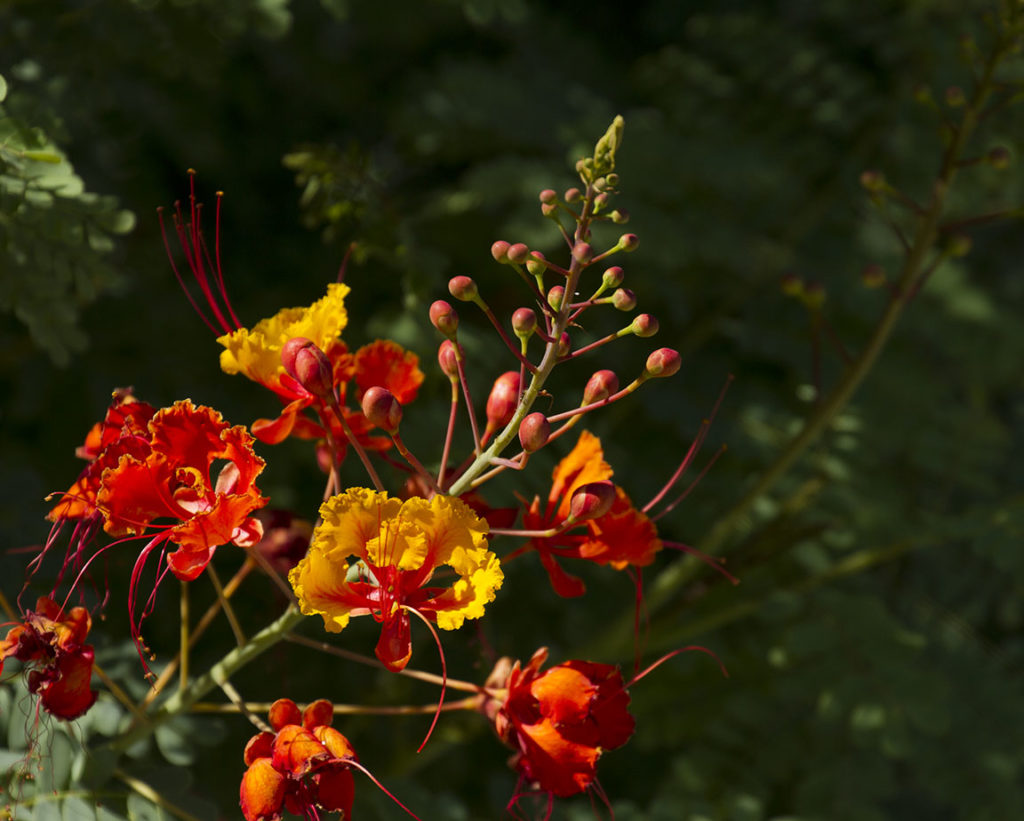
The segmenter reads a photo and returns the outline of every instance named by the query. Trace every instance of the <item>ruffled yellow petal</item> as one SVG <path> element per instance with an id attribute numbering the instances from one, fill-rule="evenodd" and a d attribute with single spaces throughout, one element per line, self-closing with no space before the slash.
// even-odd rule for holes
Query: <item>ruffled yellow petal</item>
<path id="1" fill-rule="evenodd" d="M 320 508 L 321 523 L 316 529 L 312 538 L 310 551 L 318 550 L 340 564 L 348 556 L 374 560 L 366 554 L 369 541 L 378 539 L 382 531 L 390 527 L 389 523 L 399 516 L 402 506 L 401 500 L 389 498 L 386 493 L 363 488 L 352 488 L 327 500 Z"/>
<path id="2" fill-rule="evenodd" d="M 308 554 L 289 573 L 289 580 L 304 615 L 322 615 L 326 631 L 339 632 L 348 624 L 350 611 L 354 608 L 347 601 L 348 586 L 346 580 L 348 563 L 333 559 L 321 550 L 311 548 Z"/>
<path id="3" fill-rule="evenodd" d="M 251 379 L 272 388 L 278 386 L 280 376 L 284 371 L 280 359 L 282 346 L 293 337 L 307 337 L 323 350 L 336 340 L 347 324 L 347 313 L 343 302 L 350 289 L 342 283 L 330 283 L 326 296 L 309 306 L 283 309 L 274 316 L 258 322 L 251 331 L 243 328 L 221 337 L 216 341 L 227 349 L 220 354 L 220 367 L 228 374 L 242 373 Z"/>
<path id="4" fill-rule="evenodd" d="M 437 599 L 437 624 L 442 629 L 453 630 L 461 627 L 465 619 L 474 619 L 483 616 L 485 605 L 494 600 L 497 589 L 502 586 L 503 576 L 499 559 L 489 550 L 478 549 L 470 551 L 457 551 L 453 554 L 451 564 L 462 577 Z"/>

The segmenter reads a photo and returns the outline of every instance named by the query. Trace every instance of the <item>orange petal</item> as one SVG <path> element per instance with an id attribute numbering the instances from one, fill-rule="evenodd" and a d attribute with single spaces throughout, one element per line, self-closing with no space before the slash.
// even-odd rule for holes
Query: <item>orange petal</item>
<path id="1" fill-rule="evenodd" d="M 246 821 L 276 821 L 281 818 L 281 810 L 286 788 L 286 777 L 274 769 L 269 758 L 258 758 L 249 767 L 243 776 L 240 789 L 240 805 Z"/>
<path id="2" fill-rule="evenodd" d="M 423 381 L 424 375 L 418 367 L 419 357 L 391 340 L 378 340 L 359 349 L 354 356 L 354 375 L 357 388 L 356 400 L 360 401 L 364 393 L 371 387 L 380 386 L 388 389 L 403 406 L 415 399 L 420 385 Z"/>
<path id="3" fill-rule="evenodd" d="M 558 464 L 553 472 L 549 502 L 559 501 L 556 521 L 562 521 L 569 515 L 570 501 L 573 490 L 580 485 L 610 479 L 613 473 L 612 468 L 603 460 L 603 451 L 599 438 L 584 430 L 572 451 Z"/>

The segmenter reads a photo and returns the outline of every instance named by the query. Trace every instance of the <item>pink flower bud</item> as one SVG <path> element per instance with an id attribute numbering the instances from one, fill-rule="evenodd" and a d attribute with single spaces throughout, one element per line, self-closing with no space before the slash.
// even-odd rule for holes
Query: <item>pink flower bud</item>
<path id="1" fill-rule="evenodd" d="M 607 269 L 602 276 L 602 283 L 605 288 L 614 288 L 620 286 L 624 278 L 624 273 L 622 268 L 618 266 L 614 266 Z"/>
<path id="2" fill-rule="evenodd" d="M 618 244 L 621 249 L 626 252 L 631 252 L 637 250 L 639 243 L 639 239 L 637 235 L 632 233 L 628 233 L 620 236 Z"/>
<path id="3" fill-rule="evenodd" d="M 579 242 L 574 245 L 572 252 L 573 258 L 582 265 L 588 264 L 593 257 L 594 252 L 592 247 L 589 243 L 583 242 Z"/>
<path id="4" fill-rule="evenodd" d="M 558 341 L 556 353 L 559 357 L 563 357 L 568 356 L 571 350 L 571 341 L 568 333 L 564 331 Z"/>
<path id="5" fill-rule="evenodd" d="M 388 389 L 381 386 L 375 386 L 368 389 L 364 395 L 361 404 L 362 410 L 364 415 L 370 423 L 390 433 L 397 431 L 402 418 L 402 406 Z"/>
<path id="6" fill-rule="evenodd" d="M 537 326 L 536 313 L 531 309 L 527 307 L 516 309 L 512 316 L 512 327 L 517 337 L 521 338 L 527 338 L 533 334 Z"/>
<path id="7" fill-rule="evenodd" d="M 634 335 L 638 337 L 645 338 L 651 337 L 657 333 L 659 329 L 659 324 L 657 319 L 651 315 L 646 313 L 637 316 L 631 324 L 631 328 Z"/>
<path id="8" fill-rule="evenodd" d="M 518 433 L 520 442 L 525 452 L 532 453 L 538 450 L 545 445 L 550 434 L 550 423 L 544 414 L 540 412 L 535 412 L 528 415 L 522 420 Z"/>
<path id="9" fill-rule="evenodd" d="M 456 311 L 447 301 L 441 300 L 437 300 L 430 306 L 429 313 L 430 321 L 441 333 L 450 338 L 455 336 L 458 328 L 458 315 Z"/>
<path id="10" fill-rule="evenodd" d="M 547 217 L 551 217 L 557 213 L 558 209 L 558 205 L 555 203 L 542 203 L 541 208 L 542 216 Z"/>
<path id="11" fill-rule="evenodd" d="M 612 294 L 612 304 L 617 310 L 624 311 L 628 311 L 632 310 L 636 307 L 637 299 L 635 293 L 629 289 L 619 288 Z"/>
<path id="12" fill-rule="evenodd" d="M 584 521 L 597 518 L 608 512 L 615 500 L 616 493 L 614 484 L 609 481 L 599 481 L 581 485 L 573 492 L 570 502 L 570 515 L 574 521 Z"/>
<path id="13" fill-rule="evenodd" d="M 486 414 L 489 427 L 500 428 L 508 424 L 512 418 L 518 405 L 520 396 L 520 376 L 518 371 L 508 371 L 497 378 L 492 387 L 486 406 Z"/>
<path id="14" fill-rule="evenodd" d="M 587 405 L 604 400 L 618 391 L 619 387 L 619 380 L 614 372 L 606 369 L 598 371 L 591 376 L 585 387 L 583 395 L 583 404 Z"/>
<path id="15" fill-rule="evenodd" d="M 879 193 L 885 190 L 886 182 L 884 175 L 880 172 L 876 170 L 864 170 L 860 176 L 860 182 L 863 188 L 869 192 L 874 193 Z"/>
<path id="16" fill-rule="evenodd" d="M 537 251 L 533 251 L 530 259 L 527 260 L 526 266 L 530 274 L 536 276 L 541 275 L 546 272 L 547 266 L 544 261 L 546 259 L 543 253 Z"/>
<path id="17" fill-rule="evenodd" d="M 477 287 L 473 279 L 467 276 L 457 276 L 450 279 L 448 286 L 450 294 L 455 298 L 461 301 L 467 302 L 475 300 L 478 295 Z"/>
<path id="18" fill-rule="evenodd" d="M 549 204 L 557 201 L 557 193 L 552 189 L 545 189 L 540 192 L 539 197 L 540 202 L 544 204 Z"/>
<path id="19" fill-rule="evenodd" d="M 491 253 L 493 258 L 498 262 L 504 264 L 508 262 L 508 251 L 510 247 L 510 243 L 500 240 L 493 243 L 491 247 Z"/>
<path id="20" fill-rule="evenodd" d="M 296 337 L 289 340 L 282 346 L 281 355 L 282 364 L 287 372 L 309 393 L 322 398 L 330 396 L 333 392 L 333 368 L 325 353 L 310 340 L 302 337 Z"/>
<path id="21" fill-rule="evenodd" d="M 564 287 L 560 286 L 553 286 L 548 292 L 546 298 L 550 307 L 556 311 L 560 311 L 563 302 L 565 291 Z"/>
<path id="22" fill-rule="evenodd" d="M 600 211 L 607 207 L 607 206 L 610 201 L 610 197 L 608 193 L 602 192 L 595 197 L 594 200 L 595 211 Z"/>
<path id="23" fill-rule="evenodd" d="M 579 188 L 573 187 L 565 191 L 563 198 L 567 203 L 574 203 L 582 199 L 582 193 Z"/>
<path id="24" fill-rule="evenodd" d="M 450 340 L 446 340 L 440 344 L 438 351 L 438 362 L 442 370 L 453 382 L 458 380 L 459 376 L 455 343 Z"/>
<path id="25" fill-rule="evenodd" d="M 648 377 L 669 377 L 678 372 L 681 366 L 681 357 L 677 350 L 667 348 L 661 348 L 651 353 L 646 362 L 644 375 Z"/>
<path id="26" fill-rule="evenodd" d="M 518 264 L 522 264 L 528 261 L 530 253 L 528 246 L 523 243 L 517 243 L 509 246 L 507 253 L 507 257 L 509 261 Z"/>

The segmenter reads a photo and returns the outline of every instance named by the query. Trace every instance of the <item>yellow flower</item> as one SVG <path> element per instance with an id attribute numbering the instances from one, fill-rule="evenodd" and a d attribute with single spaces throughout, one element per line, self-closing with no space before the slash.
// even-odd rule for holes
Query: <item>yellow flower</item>
<path id="1" fill-rule="evenodd" d="M 228 374 L 241 373 L 287 398 L 294 398 L 294 391 L 282 385 L 281 377 L 285 374 L 281 359 L 281 350 L 284 344 L 294 337 L 303 337 L 309 339 L 330 356 L 331 350 L 339 345 L 338 337 L 347 324 L 347 314 L 343 300 L 351 289 L 341 283 L 330 283 L 326 296 L 309 306 L 283 309 L 272 317 L 260 321 L 250 330 L 242 328 L 218 338 L 217 342 L 226 349 L 220 355 L 220 367 Z"/>
<path id="2" fill-rule="evenodd" d="M 378 658 L 391 669 L 403 669 L 411 654 L 408 612 L 411 608 L 447 631 L 461 627 L 465 619 L 479 618 L 504 579 L 499 561 L 487 545 L 488 524 L 457 498 L 439 495 L 430 500 L 415 498 L 402 501 L 368 489 L 353 488 L 326 501 L 319 510 L 323 521 L 315 530 L 307 556 L 288 575 L 304 615 L 321 615 L 328 632 L 342 631 L 351 616 L 371 614 L 383 627 L 376 651 Z M 452 567 L 458 577 L 450 586 L 426 586 L 441 565 Z"/>

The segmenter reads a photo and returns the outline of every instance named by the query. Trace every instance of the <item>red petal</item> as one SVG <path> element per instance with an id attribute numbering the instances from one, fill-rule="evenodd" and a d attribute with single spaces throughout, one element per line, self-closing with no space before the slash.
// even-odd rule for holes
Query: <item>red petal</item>
<path id="1" fill-rule="evenodd" d="M 84 714 L 96 700 L 98 693 L 90 689 L 93 660 L 93 649 L 87 645 L 78 652 L 61 656 L 50 670 L 51 680 L 41 688 L 41 699 L 43 707 L 51 714 L 58 718 L 73 720 Z"/>

